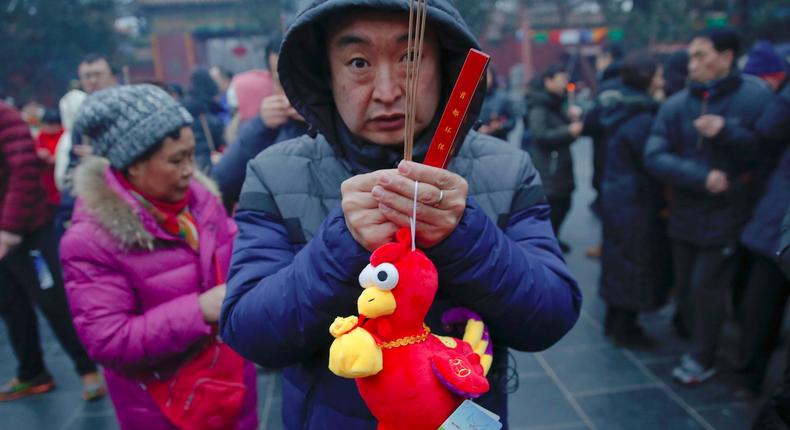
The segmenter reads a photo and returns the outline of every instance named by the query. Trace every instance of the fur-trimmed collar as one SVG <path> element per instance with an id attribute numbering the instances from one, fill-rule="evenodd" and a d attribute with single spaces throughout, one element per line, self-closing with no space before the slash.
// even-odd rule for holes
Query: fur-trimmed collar
<path id="1" fill-rule="evenodd" d="M 74 194 L 81 199 L 86 209 L 106 231 L 119 241 L 121 248 L 128 250 L 133 248 L 153 250 L 156 240 L 154 235 L 141 219 L 140 208 L 135 208 L 128 200 L 109 185 L 106 178 L 109 162 L 105 159 L 96 156 L 84 159 L 74 173 Z M 193 178 L 216 197 L 220 200 L 220 194 L 217 185 L 203 174 L 196 170 Z M 152 217 L 148 220 L 155 222 Z"/>

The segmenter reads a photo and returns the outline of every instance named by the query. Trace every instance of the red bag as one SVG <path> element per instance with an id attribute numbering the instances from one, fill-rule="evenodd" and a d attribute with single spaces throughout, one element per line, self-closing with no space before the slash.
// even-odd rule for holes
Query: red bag
<path id="1" fill-rule="evenodd" d="M 174 375 L 164 380 L 157 379 L 144 385 L 148 393 L 171 423 L 181 430 L 217 430 L 232 429 L 237 422 L 246 392 L 246 387 L 244 383 L 245 360 L 222 341 L 219 336 L 214 335 L 210 341 L 194 356 L 177 369 Z M 215 265 L 220 283 L 224 283 L 224 277 L 215 258 Z"/>

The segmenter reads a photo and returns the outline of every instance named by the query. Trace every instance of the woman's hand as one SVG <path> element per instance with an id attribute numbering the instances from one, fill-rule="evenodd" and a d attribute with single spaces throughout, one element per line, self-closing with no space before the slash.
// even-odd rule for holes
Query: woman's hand
<path id="1" fill-rule="evenodd" d="M 199 305 L 205 321 L 210 324 L 215 323 L 219 320 L 220 312 L 223 301 L 226 294 L 226 284 L 221 284 L 206 291 L 198 296 Z"/>
<path id="2" fill-rule="evenodd" d="M 468 192 L 468 184 L 464 178 L 449 171 L 413 162 L 403 161 L 399 166 L 397 172 L 383 171 L 372 191 L 372 196 L 378 204 L 378 208 L 386 219 L 399 227 L 408 227 L 413 208 L 414 182 L 419 181 L 416 217 L 416 241 L 421 247 L 428 248 L 435 246 L 446 238 L 455 230 L 464 214 Z"/>

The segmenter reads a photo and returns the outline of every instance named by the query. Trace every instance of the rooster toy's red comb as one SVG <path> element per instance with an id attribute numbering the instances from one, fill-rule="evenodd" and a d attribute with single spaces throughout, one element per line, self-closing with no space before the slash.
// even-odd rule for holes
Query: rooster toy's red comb
<path id="1" fill-rule="evenodd" d="M 393 262 L 398 260 L 411 250 L 411 233 L 409 229 L 404 227 L 397 231 L 396 236 L 396 242 L 387 243 L 376 249 L 370 257 L 370 261 L 373 266 L 377 266 L 382 263 L 387 262 Z"/>

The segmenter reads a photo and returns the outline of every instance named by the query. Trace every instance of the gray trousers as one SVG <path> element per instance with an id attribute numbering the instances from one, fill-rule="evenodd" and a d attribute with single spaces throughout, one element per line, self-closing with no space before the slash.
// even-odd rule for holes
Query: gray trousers
<path id="1" fill-rule="evenodd" d="M 735 246 L 700 247 L 684 241 L 673 241 L 673 255 L 676 286 L 680 295 L 686 297 L 688 307 L 684 312 L 690 323 L 692 341 L 691 356 L 706 368 L 713 366 L 719 339 L 726 316 L 727 304 L 731 291 L 734 269 Z"/>

